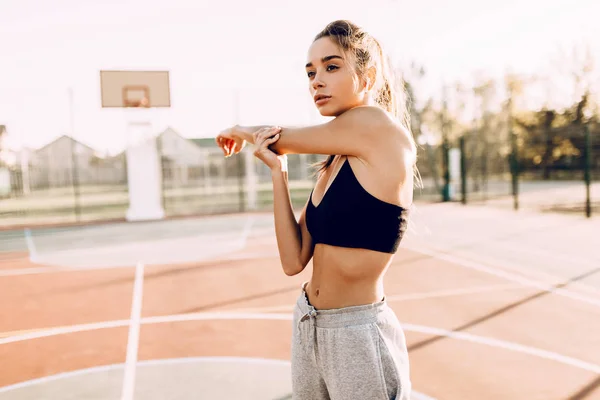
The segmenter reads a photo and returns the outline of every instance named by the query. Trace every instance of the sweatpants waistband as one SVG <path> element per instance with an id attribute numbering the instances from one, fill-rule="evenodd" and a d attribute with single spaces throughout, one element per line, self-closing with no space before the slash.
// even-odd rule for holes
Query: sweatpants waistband
<path id="1" fill-rule="evenodd" d="M 310 304 L 305 289 L 307 282 L 302 284 L 300 296 L 299 294 L 296 304 L 304 318 L 314 318 L 314 322 L 317 327 L 328 328 L 335 328 L 349 326 L 362 325 L 374 323 L 384 316 L 390 309 L 385 298 L 380 301 L 375 303 L 334 309 L 317 310 Z"/>

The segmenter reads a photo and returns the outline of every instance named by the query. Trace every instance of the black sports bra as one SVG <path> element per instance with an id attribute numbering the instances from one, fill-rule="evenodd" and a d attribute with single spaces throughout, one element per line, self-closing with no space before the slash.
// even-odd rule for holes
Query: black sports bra
<path id="1" fill-rule="evenodd" d="M 408 209 L 378 199 L 365 190 L 357 179 L 347 158 L 318 206 L 314 206 L 312 199 L 313 190 L 311 191 L 306 211 L 306 224 L 315 245 L 320 243 L 343 247 L 368 249 L 392 254 L 396 252 L 407 226 Z"/>

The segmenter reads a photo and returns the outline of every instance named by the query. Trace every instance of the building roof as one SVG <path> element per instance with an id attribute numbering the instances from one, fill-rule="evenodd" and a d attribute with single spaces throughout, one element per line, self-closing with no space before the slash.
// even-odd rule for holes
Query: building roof
<path id="1" fill-rule="evenodd" d="M 183 136 L 176 130 L 171 127 L 167 127 L 164 131 L 159 134 L 160 137 L 168 132 L 174 133 L 183 139 L 189 141 L 202 148 L 214 148 L 218 147 L 215 141 L 215 138 L 188 138 Z"/>
<path id="2" fill-rule="evenodd" d="M 189 140 L 198 146 L 204 148 L 217 148 L 218 146 L 216 142 L 215 143 L 215 138 L 191 138 L 187 140 Z"/>
<path id="3" fill-rule="evenodd" d="M 79 140 L 75 139 L 68 135 L 65 134 L 60 136 L 43 146 L 39 148 L 34 150 L 35 151 L 40 151 L 44 149 L 49 147 L 57 142 L 66 138 L 66 139 L 70 141 L 78 144 L 93 152 L 96 152 L 96 150 L 84 143 L 83 143 Z"/>

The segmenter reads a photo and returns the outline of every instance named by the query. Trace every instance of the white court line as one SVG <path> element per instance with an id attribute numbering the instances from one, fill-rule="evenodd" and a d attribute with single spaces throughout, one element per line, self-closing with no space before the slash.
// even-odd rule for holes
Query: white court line
<path id="1" fill-rule="evenodd" d="M 28 268 L 14 269 L 0 270 L 0 277 L 7 276 L 16 276 L 42 274 L 50 273 L 71 272 L 84 272 L 101 270 L 135 268 L 135 265 L 113 265 L 91 266 L 78 267 L 76 266 L 58 266 L 50 265 L 52 266 Z M 262 254 L 255 253 L 251 254 L 242 254 L 225 257 L 207 257 L 186 261 L 186 262 L 197 262 L 199 263 L 213 260 L 226 261 L 245 260 L 243 259 L 260 258 Z M 163 264 L 149 265 L 145 268 L 156 267 L 162 267 L 170 264 L 167 263 Z M 263 254 L 269 256 L 272 254 Z"/>
<path id="2" fill-rule="evenodd" d="M 36 385 L 41 385 L 55 381 L 84 375 L 104 372 L 122 368 L 124 364 L 112 364 L 102 366 L 94 367 L 57 374 L 22 382 L 8 386 L 0 387 L 0 393 L 4 393 Z"/>
<path id="3" fill-rule="evenodd" d="M 529 289 L 519 284 L 499 284 L 468 288 L 438 291 L 421 292 L 398 295 L 393 295 L 386 298 L 388 302 L 404 301 L 426 299 L 482 293 L 486 293 L 494 291 L 498 291 L 518 289 Z M 22 337 L 25 335 L 45 331 L 50 332 L 48 336 L 64 334 L 69 332 L 63 329 L 69 329 L 69 326 L 43 329 L 31 329 L 26 332 L 22 331 L 7 332 L 0 332 L 0 344 L 12 343 L 8 340 L 12 337 Z M 242 308 L 222 310 L 215 312 L 242 313 L 262 313 L 285 312 L 290 312 L 294 309 L 294 304 L 287 304 L 283 305 L 248 308 Z M 85 330 L 103 329 L 98 327 L 96 323 L 91 324 L 82 324 L 76 326 L 80 326 Z M 120 320 L 113 323 L 109 328 L 119 327 L 128 325 L 127 320 Z M 1 341 L 3 336 L 5 341 Z"/>
<path id="4" fill-rule="evenodd" d="M 598 374 L 600 374 L 600 365 L 591 363 L 571 357 L 562 355 L 562 354 L 516 343 L 458 331 L 451 331 L 439 328 L 405 323 L 402 323 L 403 328 L 408 331 L 429 334 L 446 337 L 489 346 L 526 354 L 568 365 Z"/>
<path id="5" fill-rule="evenodd" d="M 129 326 L 130 320 L 115 320 L 113 321 L 108 321 L 95 323 L 67 326 L 45 329 L 7 337 L 0 340 L 0 345 L 14 343 L 22 341 L 30 340 L 66 334 L 89 331 Z"/>
<path id="6" fill-rule="evenodd" d="M 570 277 L 560 276 L 537 270 L 528 269 L 522 266 L 509 261 L 502 261 L 498 262 L 498 259 L 483 256 L 465 249 L 469 254 L 457 256 L 466 259 L 486 264 L 493 267 L 520 273 L 521 275 L 535 279 L 545 279 L 557 282 L 562 282 Z M 544 253 L 536 250 L 527 250 L 511 244 L 499 242 L 494 242 L 494 246 L 501 248 L 514 253 L 518 253 L 530 255 L 532 254 L 539 257 L 548 257 L 548 252 Z M 555 260 L 562 260 L 566 263 L 572 262 L 576 262 L 589 268 L 593 268 L 593 261 L 568 255 L 557 254 L 553 254 L 551 258 Z M 572 287 L 577 287 L 582 290 L 595 294 L 600 294 L 600 289 L 582 282 L 573 282 L 568 285 Z M 445 254 L 454 249 L 437 246 L 427 246 L 426 248 L 430 250 Z M 419 252 L 419 245 L 413 245 L 408 247 L 414 251 Z"/>
<path id="7" fill-rule="evenodd" d="M 527 286 L 534 287 L 547 292 L 552 293 L 575 300 L 583 302 L 600 308 L 600 299 L 592 298 L 580 295 L 567 289 L 557 288 L 551 285 L 535 280 L 526 278 L 520 275 L 508 272 L 502 269 L 484 265 L 459 257 L 429 249 L 421 248 L 411 248 L 413 251 L 455 264 L 459 266 L 475 270 L 482 272 Z"/>
<path id="8" fill-rule="evenodd" d="M 531 355 L 569 365 L 588 371 L 600 374 L 600 365 L 593 364 L 557 353 L 515 343 L 462 332 L 455 332 L 443 329 L 413 324 L 408 324 L 402 323 L 403 328 L 407 331 L 432 334 L 438 336 L 442 336 L 509 350 L 520 353 Z M 254 314 L 232 313 L 200 313 L 196 314 L 177 315 L 173 316 L 145 318 L 144 323 L 159 323 L 177 321 L 220 320 L 285 320 L 289 321 L 293 319 L 293 314 Z"/>
<path id="9" fill-rule="evenodd" d="M 414 300 L 421 300 L 464 295 L 471 294 L 487 293 L 495 291 L 518 290 L 530 289 L 520 284 L 499 284 L 497 285 L 492 285 L 445 290 L 420 292 L 414 293 L 386 296 L 386 302 L 398 302 Z M 271 306 L 250 308 L 232 309 L 222 310 L 219 312 L 252 313 L 283 312 L 293 311 L 294 305 L 289 305 Z"/>
<path id="10" fill-rule="evenodd" d="M 405 331 L 431 334 L 485 345 L 530 355 L 576 367 L 594 373 L 600 374 L 600 365 L 595 364 L 557 353 L 529 346 L 521 345 L 513 342 L 490 338 L 488 337 L 421 325 L 401 323 Z M 264 320 L 287 321 L 293 320 L 293 315 L 288 313 L 196 313 L 192 314 L 184 314 L 141 318 L 141 324 L 154 324 L 174 322 L 218 320 Z M 113 327 L 116 325 L 125 326 L 128 322 L 116 321 L 112 322 L 74 326 L 62 328 L 63 333 L 72 333 Z M 0 344 L 12 343 L 42 337 L 53 336 L 45 331 L 21 335 L 0 340 Z M 91 329 L 91 325 L 96 326 Z"/>
<path id="11" fill-rule="evenodd" d="M 495 285 L 488 285 L 476 287 L 470 287 L 458 289 L 454 289 L 435 291 L 394 295 L 385 298 L 388 302 L 396 301 L 419 300 L 444 297 L 457 296 L 469 294 L 474 294 L 487 293 L 495 291 L 502 291 L 516 289 L 526 289 L 520 284 L 499 284 Z"/>
<path id="12" fill-rule="evenodd" d="M 137 367 L 154 366 L 201 363 L 231 363 L 261 365 L 267 365 L 290 366 L 290 362 L 285 360 L 258 358 L 228 357 L 188 357 L 184 358 L 160 359 L 137 361 Z M 82 369 L 48 376 L 14 384 L 0 388 L 0 393 L 2 393 L 39 384 L 45 384 L 53 381 L 97 373 L 121 369 L 125 369 L 126 364 L 120 363 Z"/>
<path id="13" fill-rule="evenodd" d="M 424 394 L 420 392 L 418 392 L 413 389 L 411 392 L 411 400 L 436 400 L 436 399 L 430 396 Z"/>
<path id="14" fill-rule="evenodd" d="M 549 255 L 547 250 L 543 250 L 537 247 L 526 247 L 524 248 L 508 242 L 495 242 L 494 245 L 495 245 L 509 251 L 514 252 L 533 255 L 541 258 L 550 256 Z M 559 260 L 565 262 L 565 263 L 574 262 L 582 264 L 586 267 L 590 267 L 597 266 L 600 260 L 596 259 L 590 259 L 570 254 L 554 253 L 549 257 L 555 260 Z M 548 276 L 549 274 L 543 272 L 539 272 Z"/>
<path id="15" fill-rule="evenodd" d="M 518 289 L 528 289 L 521 284 L 501 284 L 459 289 L 439 291 L 420 292 L 386 297 L 387 302 L 405 301 L 436 298 L 462 295 L 469 294 L 486 293 L 494 291 L 498 291 Z M 13 335 L 11 332 L 0 332 L 0 345 L 11 343 L 11 338 L 24 338 L 20 340 L 25 340 L 69 333 L 70 326 L 44 329 L 31 329 L 26 332 L 20 331 L 15 331 Z M 293 303 L 284 305 L 223 310 L 217 312 L 253 314 L 258 313 L 291 312 L 294 307 Z M 81 331 L 104 329 L 99 322 L 90 324 L 72 325 L 81 327 Z M 111 323 L 107 328 L 123 327 L 129 325 L 128 320 L 111 321 Z M 37 335 L 41 332 L 46 332 L 49 334 L 42 336 L 35 336 L 25 337 L 28 335 Z M 153 317 L 148 317 L 141 322 L 147 323 L 148 319 Z"/>
<path id="16" fill-rule="evenodd" d="M 25 228 L 24 231 L 24 235 L 27 247 L 29 253 L 29 257 L 31 262 L 36 262 L 37 258 L 37 251 L 32 236 L 31 231 L 29 228 Z"/>
<path id="17" fill-rule="evenodd" d="M 143 295 L 144 265 L 140 261 L 136 267 L 134 286 L 132 299 L 131 314 L 129 326 L 129 330 L 125 368 L 125 372 L 123 380 L 122 396 L 121 397 L 122 400 L 133 400 L 134 396 L 136 368 L 139 343 L 139 337 L 141 317 L 142 299 Z"/>
<path id="18" fill-rule="evenodd" d="M 71 272 L 79 272 L 114 269 L 135 268 L 135 265 L 112 265 L 90 266 L 81 267 L 73 266 L 53 266 L 13 269 L 0 270 L 0 277 L 7 276 L 15 276 L 41 274 L 48 273 Z M 225 256 L 200 257 L 185 262 L 205 262 L 213 260 L 224 261 L 231 261 L 252 259 L 275 256 L 278 254 L 271 252 L 251 252 L 238 254 L 228 255 L 224 253 Z M 232 246 L 237 244 L 236 251 L 242 250 L 245 246 L 238 243 L 233 243 Z M 151 267 L 160 267 L 168 264 L 147 265 L 146 268 Z M 232 250 L 232 247 L 228 247 L 228 250 Z M 37 263 L 41 263 L 38 259 Z"/>
<path id="19" fill-rule="evenodd" d="M 290 366 L 292 364 L 287 360 L 249 357 L 243 357 L 223 356 L 221 357 L 209 356 L 207 357 L 188 357 L 182 358 L 162 359 L 146 360 L 138 362 L 138 366 L 149 366 L 172 365 L 177 364 L 200 363 L 235 363 L 242 364 L 265 365 Z"/>
<path id="20" fill-rule="evenodd" d="M 247 246 L 247 241 L 251 233 L 256 220 L 255 216 L 248 216 L 243 230 L 238 239 L 229 242 L 228 246 L 224 247 L 229 251 L 218 256 L 200 257 L 184 261 L 187 262 L 204 262 L 213 260 L 232 261 L 255 258 L 275 256 L 279 253 L 267 252 L 226 255 L 234 251 L 239 251 L 243 249 Z M 101 265 L 81 267 L 79 266 L 53 266 L 13 269 L 0 270 L 0 277 L 9 276 L 16 276 L 49 273 L 76 271 L 89 271 L 111 269 L 131 268 L 136 267 L 133 265 Z M 38 256 L 31 238 L 27 239 L 26 233 L 26 240 L 29 240 L 28 244 L 28 248 L 30 255 L 30 261 L 42 264 L 44 263 Z M 166 261 L 165 264 L 149 265 L 156 266 L 167 265 Z M 69 249 L 64 252 L 68 253 Z"/>
<path id="21" fill-rule="evenodd" d="M 40 274 L 52 272 L 56 272 L 65 271 L 62 269 L 51 267 L 34 267 L 32 268 L 11 269 L 7 270 L 0 270 L 0 277 L 11 276 L 19 276 L 36 274 Z M 30 257 L 30 262 L 34 262 Z"/>
<path id="22" fill-rule="evenodd" d="M 278 366 L 290 368 L 292 363 L 286 360 L 259 358 L 229 357 L 188 357 L 186 358 L 163 359 L 147 360 L 138 362 L 136 367 L 153 366 L 162 366 L 188 364 L 205 364 L 222 363 L 258 365 Z M 122 369 L 125 364 L 112 364 L 110 365 L 88 368 L 49 376 L 35 379 L 0 388 L 0 393 L 4 393 L 19 389 L 37 385 L 43 385 L 54 381 L 98 373 Z M 436 399 L 413 390 L 412 395 L 412 400 L 436 400 Z"/>
<path id="23" fill-rule="evenodd" d="M 252 215 L 249 215 L 246 221 L 246 223 L 244 229 L 242 233 L 242 240 L 243 246 L 241 247 L 245 247 L 249 236 L 256 219 L 256 217 Z"/>

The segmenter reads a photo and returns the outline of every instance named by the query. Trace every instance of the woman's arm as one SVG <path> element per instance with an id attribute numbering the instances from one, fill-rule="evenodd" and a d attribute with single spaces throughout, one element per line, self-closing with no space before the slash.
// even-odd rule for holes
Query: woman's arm
<path id="1" fill-rule="evenodd" d="M 266 164 L 270 168 L 273 184 L 275 229 L 277 241 L 282 267 L 285 273 L 290 276 L 300 273 L 308 263 L 313 254 L 313 245 L 304 220 L 304 210 L 299 222 L 297 222 L 293 211 L 291 197 L 289 191 L 287 175 L 287 161 L 286 156 L 278 156 L 270 150 L 269 146 L 275 143 L 280 137 L 278 129 L 270 128 L 259 129 L 255 146 L 254 155 Z"/>
<path id="2" fill-rule="evenodd" d="M 305 217 L 306 206 L 303 210 L 297 223 L 293 210 L 289 189 L 287 175 L 287 171 L 279 170 L 276 168 L 271 170 L 273 185 L 274 214 L 276 237 L 282 266 L 286 275 L 291 276 L 295 275 L 303 271 L 313 255 L 314 248 L 310 234 L 306 226 Z"/>
<path id="3" fill-rule="evenodd" d="M 390 146 L 390 136 L 398 132 L 398 127 L 381 108 L 370 106 L 360 106 L 348 111 L 330 121 L 319 125 L 297 128 L 281 127 L 279 140 L 268 148 L 278 154 L 340 154 L 356 156 L 365 158 L 376 153 L 386 146 Z M 250 143 L 254 143 L 256 139 L 256 132 L 260 130 L 262 126 L 250 127 L 237 126 L 231 129 L 233 134 Z"/>

